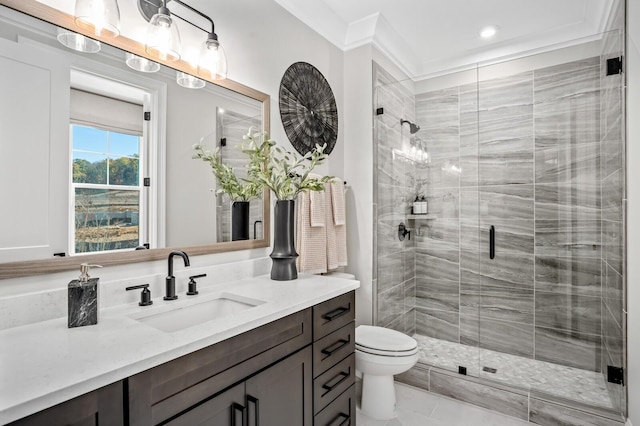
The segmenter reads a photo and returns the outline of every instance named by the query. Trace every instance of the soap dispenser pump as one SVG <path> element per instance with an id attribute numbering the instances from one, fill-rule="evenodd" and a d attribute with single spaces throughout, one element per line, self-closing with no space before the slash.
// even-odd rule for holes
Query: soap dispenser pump
<path id="1" fill-rule="evenodd" d="M 68 327 L 71 328 L 97 324 L 97 315 L 98 309 L 97 302 L 98 301 L 97 286 L 100 278 L 91 278 L 88 270 L 92 267 L 103 267 L 100 265 L 93 265 L 83 262 L 80 266 L 80 274 L 79 278 L 69 282 L 68 287 Z"/>

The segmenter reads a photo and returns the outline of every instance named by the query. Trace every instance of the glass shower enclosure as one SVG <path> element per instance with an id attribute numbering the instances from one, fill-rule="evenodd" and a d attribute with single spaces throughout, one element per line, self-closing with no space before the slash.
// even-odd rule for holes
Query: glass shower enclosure
<path id="1" fill-rule="evenodd" d="M 374 198 L 376 227 L 374 253 L 375 324 L 408 333 L 420 343 L 420 364 L 425 388 L 446 394 L 452 381 L 472 378 L 475 382 L 511 392 L 524 411 L 548 401 L 613 419 L 626 415 L 626 390 L 622 381 L 625 362 L 624 200 L 625 196 L 624 75 L 616 71 L 615 62 L 623 50 L 622 33 L 616 31 L 537 55 L 474 68 L 429 79 L 395 80 L 383 68 L 374 65 L 374 135 L 375 155 Z M 428 214 L 412 210 L 414 199 L 425 196 Z M 402 241 L 397 233 L 400 223 L 410 231 Z M 476 402 L 483 406 L 481 394 Z"/>

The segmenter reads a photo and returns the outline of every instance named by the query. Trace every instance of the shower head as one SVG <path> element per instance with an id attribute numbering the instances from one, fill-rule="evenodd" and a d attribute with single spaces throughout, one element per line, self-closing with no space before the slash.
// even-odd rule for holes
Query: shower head
<path id="1" fill-rule="evenodd" d="M 414 134 L 418 132 L 420 130 L 420 126 L 416 125 L 416 124 L 411 122 L 407 120 L 401 119 L 401 125 L 405 123 L 408 123 L 410 127 L 410 134 Z"/>

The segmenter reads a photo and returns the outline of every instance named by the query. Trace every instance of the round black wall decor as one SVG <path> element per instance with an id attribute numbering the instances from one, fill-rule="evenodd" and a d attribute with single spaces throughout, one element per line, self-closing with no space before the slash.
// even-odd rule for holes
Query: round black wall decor
<path id="1" fill-rule="evenodd" d="M 303 62 L 297 62 L 290 66 L 285 72 L 281 81 L 279 92 L 279 104 L 281 119 L 287 135 L 294 148 L 303 155 L 312 150 L 316 144 L 322 145 L 326 143 L 327 147 L 324 152 L 328 155 L 333 149 L 337 140 L 338 124 L 338 114 L 335 99 L 330 86 L 320 71 L 310 64 Z"/>

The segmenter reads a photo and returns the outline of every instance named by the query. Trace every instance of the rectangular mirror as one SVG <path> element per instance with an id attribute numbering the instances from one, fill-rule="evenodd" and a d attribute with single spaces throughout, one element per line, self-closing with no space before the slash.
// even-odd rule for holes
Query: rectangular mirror
<path id="1" fill-rule="evenodd" d="M 227 79 L 214 83 L 193 77 L 193 67 L 184 61 L 173 62 L 170 67 L 160 63 L 158 72 L 141 72 L 128 67 L 127 60 L 156 66 L 145 59 L 144 46 L 123 36 L 108 40 L 113 46 L 102 42 L 98 53 L 81 53 L 64 46 L 57 40 L 70 35 L 64 28 L 74 28 L 72 17 L 34 0 L 0 1 L 0 13 L 0 133 L 0 176 L 3 182 L 2 197 L 6 207 L 0 214 L 0 279 L 56 272 L 76 268 L 79 262 L 99 263 L 103 266 L 162 259 L 174 248 L 196 255 L 269 246 L 269 192 L 249 202 L 241 226 L 236 207 L 226 195 L 216 195 L 216 181 L 209 164 L 194 158 L 193 144 L 202 143 L 207 150 L 218 148 L 223 161 L 241 174 L 247 161 L 238 148 L 249 129 L 269 131 L 269 96 Z"/>

